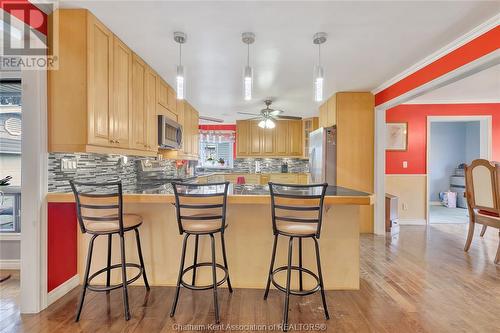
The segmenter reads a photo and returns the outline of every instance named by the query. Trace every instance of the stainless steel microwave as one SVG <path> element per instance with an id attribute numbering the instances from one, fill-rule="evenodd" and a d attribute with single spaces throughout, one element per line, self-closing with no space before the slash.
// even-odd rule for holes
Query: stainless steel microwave
<path id="1" fill-rule="evenodd" d="M 182 144 L 182 126 L 173 120 L 163 115 L 158 115 L 158 143 L 160 148 L 171 149 L 180 149 Z"/>

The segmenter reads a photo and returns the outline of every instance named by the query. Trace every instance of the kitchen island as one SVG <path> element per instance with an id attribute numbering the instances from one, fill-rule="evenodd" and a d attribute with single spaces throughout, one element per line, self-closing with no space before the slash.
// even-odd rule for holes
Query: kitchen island
<path id="1" fill-rule="evenodd" d="M 273 241 L 269 188 L 264 185 L 230 185 L 228 195 L 227 218 L 228 227 L 225 233 L 230 276 L 234 288 L 264 288 L 268 272 Z M 341 187 L 329 186 L 326 193 L 324 218 L 320 242 L 324 281 L 326 290 L 342 290 L 359 289 L 359 207 L 363 205 L 373 205 L 374 195 Z M 147 274 L 151 285 L 160 286 L 175 286 L 179 266 L 182 243 L 182 238 L 179 234 L 175 213 L 174 198 L 170 187 L 166 186 L 155 193 L 124 193 L 124 212 L 142 215 L 144 222 L 140 228 L 141 240 Z M 58 213 L 58 205 L 65 205 L 66 215 L 74 209 L 74 198 L 72 193 L 48 193 L 47 198 L 49 205 L 49 259 L 51 251 L 50 246 L 56 246 L 57 237 L 51 237 L 50 232 L 57 228 L 57 223 L 72 223 L 66 219 L 54 218 Z M 75 226 L 75 235 L 66 235 L 66 237 L 76 237 L 77 243 L 75 250 L 77 274 L 82 278 L 89 235 L 83 235 Z M 106 237 L 98 237 L 95 244 L 92 266 L 92 271 L 105 266 L 107 246 Z M 305 240 L 303 250 L 304 266 L 316 272 L 313 240 Z M 126 251 L 127 261 L 138 261 L 137 251 L 133 233 L 126 236 Z M 276 266 L 286 263 L 287 237 L 279 237 Z M 200 237 L 199 261 L 210 261 L 209 237 Z M 211 280 L 211 272 L 209 268 L 199 268 L 197 275 L 197 284 L 209 284 Z M 113 262 L 118 262 L 119 246 L 118 237 L 113 243 Z M 187 265 L 191 262 L 194 245 L 194 237 L 188 244 Z M 119 272 L 113 272 L 112 278 L 116 283 L 120 280 Z M 216 239 L 218 251 L 217 258 L 221 261 L 220 242 Z M 285 273 L 277 276 L 278 281 L 285 279 Z M 314 284 L 305 277 L 305 286 Z M 51 279 L 49 261 L 49 285 Z M 100 281 L 96 279 L 100 283 L 104 282 L 104 275 Z M 295 253 L 294 262 L 298 260 Z M 134 283 L 142 283 L 141 279 Z M 75 219 L 73 214 L 69 219 Z M 131 268 L 130 275 L 134 274 Z"/>

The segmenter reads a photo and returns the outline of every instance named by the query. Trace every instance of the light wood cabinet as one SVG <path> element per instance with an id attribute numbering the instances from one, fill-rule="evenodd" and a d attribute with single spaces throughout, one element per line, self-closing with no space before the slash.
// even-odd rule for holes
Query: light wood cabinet
<path id="1" fill-rule="evenodd" d="M 112 139 L 114 144 L 121 148 L 131 148 L 131 129 L 131 114 L 130 110 L 131 102 L 131 76 L 132 54 L 131 50 L 115 36 L 113 44 L 113 95 L 113 111 L 111 119 L 112 129 Z"/>
<path id="2" fill-rule="evenodd" d="M 112 114 L 113 110 L 113 62 L 114 38 L 112 32 L 108 29 L 92 15 L 88 15 L 87 28 L 82 21 L 81 29 L 88 32 L 86 41 L 85 35 L 80 41 L 87 44 L 85 48 L 88 61 L 88 74 L 89 76 L 87 89 L 88 99 L 89 134 L 88 143 L 96 145 L 109 146 L 114 143 Z M 59 82 L 60 91 L 54 90 L 54 94 L 60 94 L 64 89 L 64 82 Z M 62 45 L 66 40 L 61 40 Z M 67 52 L 72 51 L 68 48 Z M 68 72 L 68 80 L 70 76 Z"/>
<path id="3" fill-rule="evenodd" d="M 336 112 L 337 108 L 335 95 L 331 97 L 324 103 L 319 107 L 319 127 L 330 127 L 336 125 L 337 121 Z"/>
<path id="4" fill-rule="evenodd" d="M 258 121 L 248 120 L 241 120 L 237 122 L 236 136 L 237 150 L 237 157 L 260 157 L 264 156 L 271 157 L 280 157 L 285 156 L 298 157 L 302 157 L 303 147 L 302 120 L 282 120 L 276 121 L 276 127 L 273 129 L 263 129 L 258 126 Z"/>
<path id="5" fill-rule="evenodd" d="M 289 148 L 288 155 L 293 156 L 303 156 L 303 141 L 302 122 L 299 120 L 293 120 L 288 122 L 288 128 Z"/>
<path id="6" fill-rule="evenodd" d="M 146 76 L 146 64 L 134 53 L 132 61 L 132 108 L 132 122 L 133 144 L 134 148 L 139 149 L 147 149 L 148 143 L 148 116 L 146 106 L 146 86 L 145 82 Z"/>
<path id="7" fill-rule="evenodd" d="M 249 137 L 250 125 L 251 125 L 250 121 L 236 121 L 236 128 L 237 126 L 236 135 L 237 156 L 248 156 L 249 154 Z"/>
<path id="8" fill-rule="evenodd" d="M 158 77 L 154 71 L 150 67 L 146 67 L 144 83 L 145 108 L 146 124 L 146 130 L 147 140 L 146 144 L 148 150 L 153 152 L 156 154 L 158 151 L 158 119 L 156 109 L 156 88 Z"/>
<path id="9" fill-rule="evenodd" d="M 191 155 L 192 155 L 194 159 L 198 159 L 199 155 L 199 114 L 192 106 L 191 109 L 191 122 L 192 130 L 191 134 L 192 142 L 192 148 Z"/>
<path id="10" fill-rule="evenodd" d="M 80 152 L 113 153 L 136 155 L 155 155 L 142 149 L 135 149 L 132 123 L 133 111 L 132 90 L 137 88 L 132 85 L 133 68 L 132 63 L 132 51 L 94 16 L 85 9 L 61 9 L 52 14 L 59 16 L 59 36 L 53 38 L 49 37 L 49 42 L 57 38 L 59 50 L 58 69 L 47 72 L 48 101 L 48 129 L 49 135 L 48 152 Z"/>
<path id="11" fill-rule="evenodd" d="M 275 145 L 274 150 L 275 155 L 282 156 L 280 155 L 286 156 L 288 153 L 289 139 L 288 135 L 289 127 L 289 122 L 287 121 L 278 121 L 277 120 L 276 125 L 274 132 Z"/>
<path id="12" fill-rule="evenodd" d="M 157 92 L 158 98 L 157 100 L 158 104 L 168 109 L 169 105 L 168 100 L 168 89 L 169 87 L 167 83 L 160 79 L 158 83 Z"/>
<path id="13" fill-rule="evenodd" d="M 131 123 L 133 143 L 134 148 L 144 150 L 155 152 L 158 150 L 158 146 L 156 112 L 156 85 L 157 77 L 153 70 L 139 57 L 133 53 L 132 64 L 132 81 L 131 85 L 132 89 L 132 101 L 131 105 L 132 117 L 132 123 Z"/>
<path id="14" fill-rule="evenodd" d="M 173 115 L 177 115 L 177 103 L 176 94 L 174 90 L 163 80 L 159 79 L 157 93 L 158 96 L 159 114 L 164 114 L 177 121 L 176 117 Z"/>

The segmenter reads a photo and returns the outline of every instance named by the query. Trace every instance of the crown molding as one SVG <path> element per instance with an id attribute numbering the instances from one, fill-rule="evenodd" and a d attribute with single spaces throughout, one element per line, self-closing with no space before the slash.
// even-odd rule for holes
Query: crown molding
<path id="1" fill-rule="evenodd" d="M 407 69 L 377 87 L 370 92 L 376 94 L 383 90 L 400 81 L 406 77 L 414 73 L 437 60 L 466 44 L 487 32 L 498 26 L 500 21 L 500 13 L 498 13 L 483 23 L 457 39 L 443 47 Z"/>

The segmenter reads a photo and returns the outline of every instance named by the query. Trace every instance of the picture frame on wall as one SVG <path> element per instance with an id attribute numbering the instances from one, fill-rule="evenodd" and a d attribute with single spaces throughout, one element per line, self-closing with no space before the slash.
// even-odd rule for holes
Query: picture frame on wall
<path id="1" fill-rule="evenodd" d="M 400 123 L 386 123 L 386 151 L 407 151 L 408 145 L 408 125 L 405 121 Z"/>

